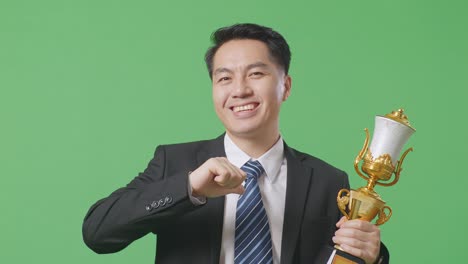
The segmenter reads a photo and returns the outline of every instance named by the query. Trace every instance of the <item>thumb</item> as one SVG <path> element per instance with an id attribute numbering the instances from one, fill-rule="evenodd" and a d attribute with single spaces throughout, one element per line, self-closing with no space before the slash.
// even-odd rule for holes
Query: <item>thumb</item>
<path id="1" fill-rule="evenodd" d="M 226 177 L 223 175 L 218 175 L 214 177 L 214 181 L 220 186 L 224 186 L 226 183 Z"/>

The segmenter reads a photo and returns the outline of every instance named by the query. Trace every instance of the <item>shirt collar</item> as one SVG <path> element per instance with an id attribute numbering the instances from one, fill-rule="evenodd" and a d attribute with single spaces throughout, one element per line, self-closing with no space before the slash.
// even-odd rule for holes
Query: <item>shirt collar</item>
<path id="1" fill-rule="evenodd" d="M 265 171 L 267 179 L 273 183 L 278 177 L 280 169 L 284 159 L 284 146 L 282 137 L 280 136 L 276 143 L 266 152 L 262 156 L 257 159 L 263 167 Z M 224 144 L 226 156 L 229 161 L 236 166 L 240 168 L 250 159 L 255 160 L 241 150 L 230 138 L 226 132 L 224 139 Z"/>

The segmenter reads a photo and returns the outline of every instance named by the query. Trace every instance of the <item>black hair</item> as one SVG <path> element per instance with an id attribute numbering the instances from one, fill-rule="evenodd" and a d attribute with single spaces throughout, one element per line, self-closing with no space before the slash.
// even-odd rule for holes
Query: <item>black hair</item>
<path id="1" fill-rule="evenodd" d="M 291 54 L 289 46 L 283 36 L 271 28 L 251 23 L 244 23 L 242 24 L 235 24 L 231 26 L 219 28 L 211 35 L 211 39 L 213 46 L 208 49 L 205 55 L 205 60 L 208 70 L 210 78 L 212 78 L 213 68 L 213 58 L 218 49 L 225 43 L 231 40 L 244 39 L 249 39 L 261 41 L 266 44 L 272 57 L 284 70 L 287 75 L 291 58 Z"/>

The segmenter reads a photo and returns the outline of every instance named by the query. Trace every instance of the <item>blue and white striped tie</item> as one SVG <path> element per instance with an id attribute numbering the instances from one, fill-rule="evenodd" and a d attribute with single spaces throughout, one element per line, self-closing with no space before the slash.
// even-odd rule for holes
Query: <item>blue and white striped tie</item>
<path id="1" fill-rule="evenodd" d="M 257 180 L 264 170 L 261 164 L 257 161 L 248 161 L 241 169 L 247 173 L 245 188 L 245 192 L 239 199 L 237 204 L 236 219 L 235 242 L 235 255 L 234 264 L 254 264 L 267 263 L 269 264 L 273 262 L 272 253 L 272 244 L 269 224 L 267 215 L 263 204 L 261 195 Z"/>

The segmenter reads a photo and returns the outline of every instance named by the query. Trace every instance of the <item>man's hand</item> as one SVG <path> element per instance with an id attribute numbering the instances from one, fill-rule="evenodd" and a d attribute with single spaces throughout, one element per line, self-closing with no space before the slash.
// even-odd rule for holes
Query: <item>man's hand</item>
<path id="1" fill-rule="evenodd" d="M 192 189 L 192 195 L 196 196 L 213 197 L 217 197 L 232 193 L 244 194 L 244 188 L 242 184 L 246 177 L 246 173 L 232 164 L 224 157 L 218 157 L 216 158 L 212 158 L 208 160 L 189 175 L 189 182 Z"/>
<path id="2" fill-rule="evenodd" d="M 333 238 L 334 243 L 338 244 L 344 251 L 362 259 L 367 263 L 375 263 L 379 255 L 380 249 L 380 229 L 370 222 L 359 220 L 348 220 L 343 216 L 337 223 L 336 225 L 338 229 Z"/>

